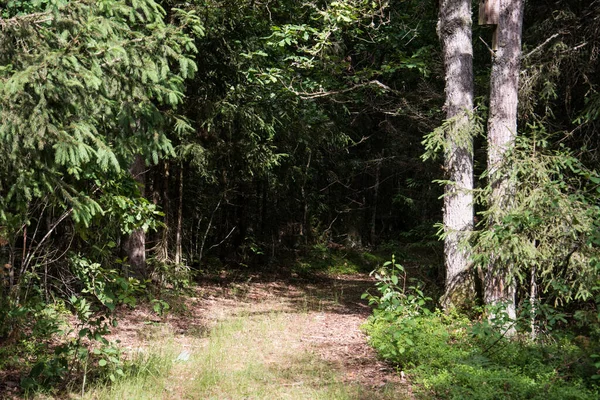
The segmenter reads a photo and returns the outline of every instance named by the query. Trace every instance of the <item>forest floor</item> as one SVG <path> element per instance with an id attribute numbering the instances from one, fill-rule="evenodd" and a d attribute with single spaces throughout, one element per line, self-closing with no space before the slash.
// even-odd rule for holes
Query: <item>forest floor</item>
<path id="1" fill-rule="evenodd" d="M 367 274 L 337 275 L 322 275 L 305 279 L 229 274 L 202 280 L 189 294 L 170 299 L 171 311 L 159 318 L 149 305 L 120 311 L 118 327 L 113 330 L 110 340 L 119 340 L 126 356 L 153 372 L 130 374 L 111 385 L 85 388 L 84 398 L 107 399 L 316 399 L 413 399 L 410 387 L 401 374 L 377 358 L 360 327 L 372 311 L 360 297 L 374 283 Z M 73 388 L 71 398 L 80 398 L 82 388 Z"/>

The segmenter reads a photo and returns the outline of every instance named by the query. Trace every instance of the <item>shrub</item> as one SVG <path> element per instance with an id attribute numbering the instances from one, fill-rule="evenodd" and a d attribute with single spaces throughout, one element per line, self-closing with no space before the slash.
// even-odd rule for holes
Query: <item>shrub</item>
<path id="1" fill-rule="evenodd" d="M 377 294 L 364 294 L 376 308 L 364 328 L 368 335 L 370 343 L 383 358 L 409 374 L 415 384 L 415 393 L 422 398 L 457 399 L 597 399 L 599 394 L 594 378 L 594 360 L 589 356 L 588 351 L 572 343 L 568 336 L 561 337 L 555 334 L 552 340 L 533 342 L 524 337 L 506 338 L 490 323 L 472 323 L 467 317 L 457 314 L 445 314 L 440 311 L 430 311 L 425 306 L 428 300 L 416 286 L 406 287 L 406 276 L 403 268 L 393 260 L 375 272 Z"/>

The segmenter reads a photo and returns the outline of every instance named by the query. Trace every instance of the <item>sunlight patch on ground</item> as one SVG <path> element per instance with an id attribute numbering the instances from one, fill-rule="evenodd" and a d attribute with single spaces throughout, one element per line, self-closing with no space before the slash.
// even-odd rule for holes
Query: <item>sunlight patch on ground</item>
<path id="1" fill-rule="evenodd" d="M 147 324 L 136 335 L 144 340 L 144 346 L 133 355 L 134 360 L 126 371 L 126 376 L 114 384 L 90 389 L 83 398 L 90 399 L 334 399 L 410 399 L 411 395 L 407 385 L 394 379 L 394 374 L 390 373 L 390 380 L 370 379 L 368 375 L 381 367 L 367 364 L 373 361 L 364 352 L 369 348 L 357 346 L 357 341 L 362 333 L 357 329 L 363 316 L 351 314 L 341 303 L 346 296 L 339 290 L 312 288 L 302 291 L 287 290 L 287 296 L 280 296 L 284 288 L 272 285 L 261 288 L 262 295 L 258 295 L 254 287 L 236 291 L 236 300 L 215 298 L 207 313 L 215 317 L 210 323 L 210 327 L 202 336 L 193 331 L 177 331 L 164 324 Z"/>

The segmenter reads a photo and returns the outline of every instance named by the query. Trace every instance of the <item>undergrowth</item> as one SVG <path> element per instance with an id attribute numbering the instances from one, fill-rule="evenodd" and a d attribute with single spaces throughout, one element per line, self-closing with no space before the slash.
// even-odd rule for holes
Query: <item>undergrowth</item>
<path id="1" fill-rule="evenodd" d="M 13 396 L 60 395 L 73 386 L 82 387 L 92 384 L 115 381 L 127 373 L 120 345 L 107 339 L 107 334 L 118 325 L 116 307 L 133 308 L 144 302 L 159 318 L 168 313 L 184 313 L 185 309 L 180 299 L 191 279 L 177 270 L 177 275 L 170 273 L 166 267 L 159 268 L 158 263 L 153 263 L 153 270 L 162 273 L 160 282 L 142 281 L 132 278 L 125 278 L 114 268 L 107 268 L 74 254 L 70 260 L 77 265 L 78 291 L 63 301 L 51 292 L 47 297 L 40 286 L 33 285 L 30 295 L 18 303 L 5 297 L 0 300 L 0 377 L 9 382 L 7 386 L 0 379 L 0 398 L 4 398 L 4 391 L 11 390 Z M 51 303 L 46 297 L 54 299 Z"/>
<path id="2" fill-rule="evenodd" d="M 409 281 L 402 266 L 393 261 L 373 273 L 377 280 L 375 295 L 368 293 L 364 295 L 376 309 L 364 327 L 369 337 L 370 343 L 384 359 L 396 365 L 411 377 L 416 395 L 420 398 L 453 399 L 536 399 L 552 400 L 575 399 L 597 399 L 599 395 L 597 368 L 593 354 L 600 352 L 596 341 L 556 331 L 551 334 L 540 334 L 534 341 L 524 331 L 509 339 L 503 335 L 502 325 L 505 321 L 489 322 L 483 318 L 474 322 L 464 315 L 433 310 L 430 299 L 426 297 L 416 284 Z"/>
<path id="3" fill-rule="evenodd" d="M 367 251 L 363 249 L 359 250 L 347 248 L 342 246 L 332 247 L 322 244 L 311 246 L 301 258 L 292 262 L 292 271 L 301 275 L 310 275 L 316 273 L 339 274 L 346 274 L 367 273 L 384 260 L 378 255 Z"/>

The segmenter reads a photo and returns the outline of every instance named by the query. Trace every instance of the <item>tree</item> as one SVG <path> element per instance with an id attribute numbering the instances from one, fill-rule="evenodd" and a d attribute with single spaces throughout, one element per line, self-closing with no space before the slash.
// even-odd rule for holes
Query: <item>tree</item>
<path id="1" fill-rule="evenodd" d="M 124 247 L 127 253 L 127 260 L 132 272 L 137 276 L 143 278 L 147 277 L 146 268 L 146 233 L 144 227 L 138 227 L 132 231 L 126 239 Z M 144 177 L 146 166 L 143 157 L 139 155 L 137 155 L 130 168 L 130 172 L 139 187 L 140 195 L 144 197 L 145 181 L 145 177 Z"/>
<path id="2" fill-rule="evenodd" d="M 471 118 L 473 110 L 474 83 L 473 78 L 473 62 L 471 0 L 442 0 L 440 6 L 438 29 L 438 34 L 441 41 L 445 67 L 446 121 L 443 127 L 446 138 L 444 167 L 449 181 L 445 186 L 444 205 L 444 249 L 446 278 L 445 282 L 446 290 L 444 297 L 445 307 L 461 301 L 458 297 L 468 295 L 467 273 L 470 262 L 470 252 L 465 237 L 473 227 L 473 151 Z"/>
<path id="3" fill-rule="evenodd" d="M 380 8 L 377 3 L 351 2 L 322 2 L 302 3 L 286 1 L 268 4 L 231 0 L 215 2 L 198 2 L 197 13 L 206 17 L 206 34 L 195 42 L 202 57 L 198 61 L 199 72 L 189 85 L 185 111 L 198 133 L 182 140 L 179 146 L 189 167 L 201 160 L 199 168 L 185 168 L 185 198 L 193 197 L 199 201 L 183 203 L 183 244 L 195 243 L 183 248 L 200 250 L 205 237 L 205 256 L 238 261 L 242 255 L 260 254 L 254 260 L 263 264 L 265 253 L 272 257 L 281 249 L 314 244 L 314 240 L 339 240 L 344 236 L 346 243 L 374 243 L 394 238 L 394 227 L 402 226 L 407 230 L 419 224 L 430 228 L 431 221 L 441 216 L 439 204 L 425 200 L 439 198 L 439 188 L 432 182 L 438 167 L 417 162 L 420 150 L 413 145 L 421 139 L 421 132 L 439 126 L 439 113 L 442 97 L 429 81 L 423 84 L 422 77 L 438 77 L 439 61 L 429 50 L 436 45 L 435 23 L 419 24 L 410 14 L 413 9 L 430 22 L 436 20 L 436 8 L 419 1 L 403 2 L 401 7 Z M 200 259 L 200 252 L 193 250 L 184 255 L 188 261 Z M 171 233 L 175 233 L 176 214 L 173 206 Z M 172 198 L 177 198 L 173 173 Z"/>
<path id="4" fill-rule="evenodd" d="M 498 215 L 501 210 L 510 209 L 514 188 L 502 167 L 505 156 L 514 146 L 517 133 L 517 115 L 523 15 L 523 0 L 500 0 L 500 10 L 497 31 L 497 49 L 494 54 L 490 82 L 491 88 L 488 127 L 488 174 L 491 185 L 491 195 L 489 203 L 491 214 L 490 224 L 501 224 L 499 218 L 494 218 L 494 214 Z M 496 262 L 497 258 L 492 255 L 486 272 L 484 294 L 486 304 L 492 305 L 500 303 L 506 303 L 508 317 L 514 320 L 516 316 L 515 295 L 515 283 L 510 270 L 512 265 Z"/>
<path id="5" fill-rule="evenodd" d="M 497 145 L 494 149 L 499 160 L 495 166 L 495 179 L 490 179 L 484 193 L 496 195 L 481 214 L 482 220 L 473 240 L 475 263 L 485 271 L 488 279 L 485 298 L 489 304 L 510 303 L 509 313 L 514 315 L 514 290 L 532 321 L 538 316 L 530 311 L 540 310 L 538 303 L 553 306 L 589 299 L 594 291 L 597 274 L 595 267 L 598 258 L 597 235 L 598 179 L 596 170 L 598 165 L 597 104 L 595 100 L 597 83 L 598 62 L 594 54 L 598 46 L 598 23 L 596 19 L 600 5 L 583 1 L 564 1 L 552 5 L 527 2 L 524 18 L 529 23 L 523 27 L 523 53 L 519 76 L 518 137 L 512 127 L 513 143 L 506 144 L 500 160 Z M 498 198 L 500 179 L 508 193 L 502 204 Z"/>
<path id="6" fill-rule="evenodd" d="M 16 10 L 0 21 L 0 228 L 10 250 L 2 261 L 15 268 L 15 285 L 28 273 L 38 274 L 41 265 L 59 266 L 68 271 L 69 249 L 85 248 L 90 255 L 96 249 L 114 248 L 122 235 L 149 228 L 153 223 L 147 218 L 156 211 L 135 187 L 132 176 L 126 171 L 135 158 L 156 163 L 159 156 L 172 154 L 173 149 L 166 132 L 170 129 L 175 108 L 183 98 L 183 80 L 195 72 L 195 65 L 190 57 L 194 51 L 193 41 L 184 31 L 197 22 L 193 15 L 180 10 L 171 17 L 181 25 L 164 23 L 165 11 L 153 0 L 137 1 L 135 8 L 125 1 L 113 0 L 101 2 L 80 0 L 39 2 L 24 10 Z M 107 262 L 107 251 L 102 251 L 102 259 Z M 117 254 L 113 250 L 111 263 Z"/>

